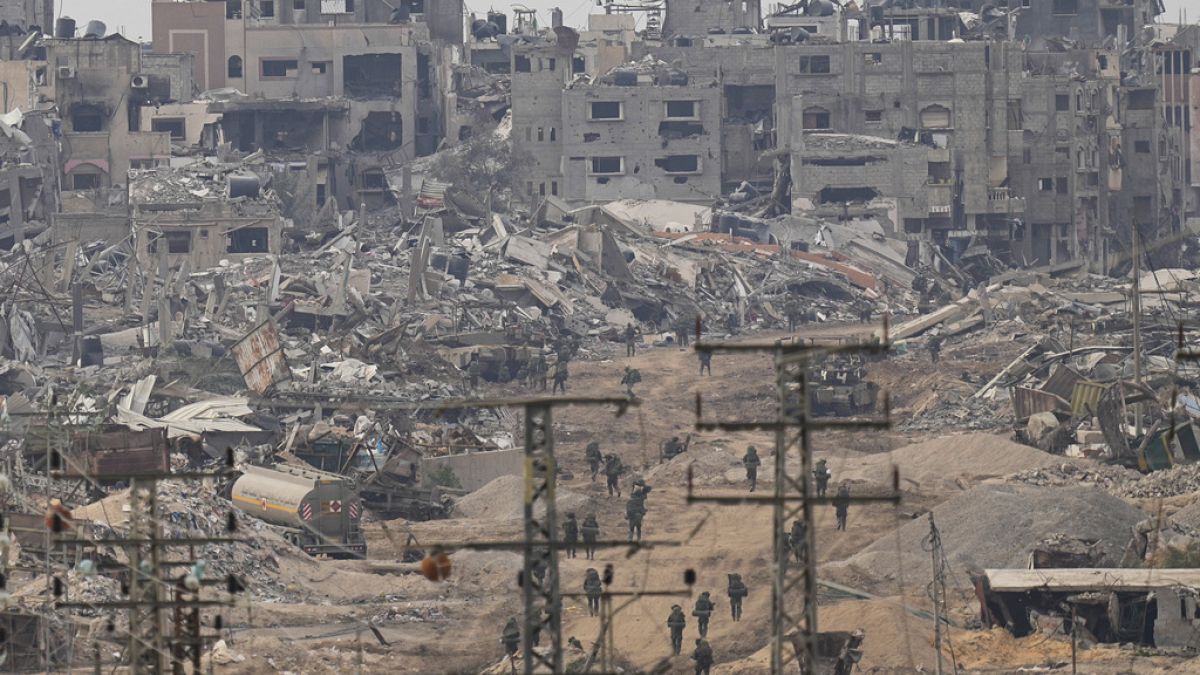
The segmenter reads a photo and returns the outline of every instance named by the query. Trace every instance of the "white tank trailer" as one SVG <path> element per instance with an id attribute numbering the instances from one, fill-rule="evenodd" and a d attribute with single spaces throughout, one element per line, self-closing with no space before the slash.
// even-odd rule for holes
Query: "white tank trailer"
<path id="1" fill-rule="evenodd" d="M 361 529 L 362 503 L 352 481 L 340 475 L 285 465 L 278 465 L 272 468 L 251 466 L 233 484 L 231 494 L 234 505 L 244 512 L 285 529 L 285 537 L 311 555 L 323 554 L 343 558 L 366 558 L 366 544 Z"/>

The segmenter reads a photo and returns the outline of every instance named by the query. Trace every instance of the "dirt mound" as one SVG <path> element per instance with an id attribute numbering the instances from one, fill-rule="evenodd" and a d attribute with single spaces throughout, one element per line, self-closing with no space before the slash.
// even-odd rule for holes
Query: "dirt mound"
<path id="1" fill-rule="evenodd" d="M 744 478 L 744 471 L 741 467 L 741 460 L 731 452 L 719 446 L 705 448 L 695 447 L 662 464 L 655 465 L 645 472 L 645 479 L 652 485 L 675 486 L 685 486 L 687 481 L 688 467 L 692 467 L 694 484 L 701 486 L 713 486 L 726 485 L 731 483 L 726 474 L 735 469 L 742 474 L 739 478 Z"/>
<path id="2" fill-rule="evenodd" d="M 1019 444 L 1001 436 L 984 433 L 973 433 L 943 437 L 902 447 L 890 453 L 863 456 L 859 462 L 846 462 L 846 468 L 840 474 L 836 470 L 837 459 L 830 459 L 831 469 L 835 469 L 834 481 L 846 480 L 879 483 L 890 483 L 893 463 L 899 469 L 902 487 L 924 491 L 963 488 L 988 478 L 999 477 L 1036 467 L 1057 466 L 1070 461 L 1029 446 Z"/>
<path id="3" fill-rule="evenodd" d="M 524 503 L 525 477 L 516 475 L 499 476 L 480 488 L 456 501 L 451 515 L 456 518 L 469 518 L 499 520 L 509 520 L 524 518 Z M 587 496 L 560 488 L 557 491 L 556 505 L 560 514 L 572 511 L 579 513 L 587 511 L 591 501 Z"/>
<path id="4" fill-rule="evenodd" d="M 933 511 L 955 584 L 964 590 L 969 572 L 985 568 L 1024 567 L 1033 547 L 1047 538 L 1060 533 L 1079 538 L 1097 540 L 1103 566 L 1117 566 L 1133 525 L 1146 516 L 1143 512 L 1097 488 L 1069 487 L 1046 488 L 1011 485 L 982 485 L 935 507 Z M 925 584 L 932 576 L 930 556 L 925 543 L 930 530 L 928 518 L 919 518 L 882 537 L 844 562 L 830 564 L 831 569 L 847 568 L 866 578 L 888 585 L 902 575 L 906 584 Z M 850 512 L 850 533 L 854 527 L 854 507 Z"/>
<path id="5" fill-rule="evenodd" d="M 1197 500 L 1177 511 L 1169 518 L 1170 522 L 1193 530 L 1200 531 L 1200 499 Z"/>
<path id="6" fill-rule="evenodd" d="M 859 667 L 864 673 L 876 668 L 889 669 L 901 668 L 915 670 L 920 668 L 927 672 L 933 671 L 936 663 L 936 651 L 933 645 L 933 623 L 929 620 L 916 617 L 906 612 L 899 600 L 877 599 L 866 601 L 848 601 L 829 606 L 820 607 L 818 618 L 821 631 L 864 631 L 863 658 Z"/>

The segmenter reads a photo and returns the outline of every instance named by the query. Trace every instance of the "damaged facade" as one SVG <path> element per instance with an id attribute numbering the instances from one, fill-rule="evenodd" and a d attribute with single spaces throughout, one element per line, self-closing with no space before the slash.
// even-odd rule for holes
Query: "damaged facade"
<path id="1" fill-rule="evenodd" d="M 307 195 L 316 210 L 331 196 L 344 207 L 367 203 L 375 207 L 391 200 L 381 168 L 432 153 L 438 147 L 455 106 L 448 65 L 462 42 L 461 3 L 422 3 L 401 14 L 385 1 L 314 3 L 311 10 L 289 3 L 246 1 L 244 6 L 209 2 L 154 2 L 154 50 L 196 53 L 195 77 L 206 104 L 177 109 L 147 111 L 153 127 L 170 129 L 176 142 L 212 150 L 224 142 L 242 152 L 264 151 L 273 161 L 295 164 L 314 176 Z M 217 133 L 209 136 L 202 131 L 213 124 Z"/>

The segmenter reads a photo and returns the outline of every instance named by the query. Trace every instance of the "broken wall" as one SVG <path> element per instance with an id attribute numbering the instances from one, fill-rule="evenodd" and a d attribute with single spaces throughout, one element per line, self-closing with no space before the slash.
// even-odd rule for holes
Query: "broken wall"
<path id="1" fill-rule="evenodd" d="M 498 477 L 508 475 L 523 475 L 524 470 L 525 456 L 523 449 L 510 449 L 435 457 L 423 457 L 420 463 L 420 473 L 424 476 L 448 469 L 457 477 L 463 489 L 471 491 L 476 490 Z"/>

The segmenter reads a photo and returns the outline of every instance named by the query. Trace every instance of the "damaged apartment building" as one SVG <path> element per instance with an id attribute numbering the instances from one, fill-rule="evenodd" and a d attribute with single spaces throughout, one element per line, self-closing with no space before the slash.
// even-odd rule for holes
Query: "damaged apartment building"
<path id="1" fill-rule="evenodd" d="M 757 3 L 714 3 L 668 0 L 661 38 L 638 40 L 627 63 L 583 78 L 561 64 L 579 61 L 573 45 L 554 42 L 514 49 L 514 132 L 539 157 L 529 193 L 586 203 L 628 196 L 704 201 L 707 196 L 778 193 L 782 211 L 838 219 L 868 218 L 882 222 L 890 235 L 908 241 L 911 264 L 956 259 L 982 245 L 994 256 L 1013 265 L 1051 265 L 1083 260 L 1093 271 L 1110 271 L 1128 259 L 1131 223 L 1150 241 L 1178 233 L 1191 207 L 1189 163 L 1173 161 L 1190 142 L 1189 90 L 1190 55 L 1163 56 L 1166 48 L 1139 29 L 1163 11 L 1157 0 L 1027 0 L 1019 8 L 966 3 L 864 3 L 861 7 L 812 2 L 782 7 L 763 20 Z M 1154 83 L 1127 76 L 1135 54 L 1148 65 L 1136 69 Z M 1156 263 L 1168 264 L 1173 253 L 1160 250 Z"/>
<path id="2" fill-rule="evenodd" d="M 223 143 L 240 152 L 264 152 L 270 161 L 307 174 L 312 183 L 309 192 L 315 210 L 333 196 L 341 207 L 384 204 L 391 196 L 382 169 L 435 152 L 443 138 L 447 110 L 454 111 L 454 95 L 448 91 L 449 67 L 462 43 L 462 2 L 358 0 L 232 0 L 217 2 L 153 2 L 154 51 L 195 53 L 194 76 L 202 95 L 194 102 L 156 108 L 150 115 L 149 128 L 169 130 L 175 142 L 211 151 Z"/>
<path id="3" fill-rule="evenodd" d="M 105 36 L 102 22 L 91 22 L 84 36 L 76 38 L 74 23 L 59 22 L 59 35 L 45 37 L 26 48 L 19 59 L 0 62 L 0 79 L 8 96 L 7 107 L 25 110 L 56 110 L 61 122 L 54 130 L 61 135 L 58 152 L 61 165 L 61 188 L 67 192 L 104 189 L 125 184 L 125 174 L 131 169 L 147 168 L 167 163 L 171 155 L 169 133 L 142 131 L 142 113 L 145 108 L 191 98 L 193 91 L 190 54 L 145 54 L 140 45 L 116 34 Z"/>

